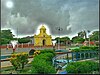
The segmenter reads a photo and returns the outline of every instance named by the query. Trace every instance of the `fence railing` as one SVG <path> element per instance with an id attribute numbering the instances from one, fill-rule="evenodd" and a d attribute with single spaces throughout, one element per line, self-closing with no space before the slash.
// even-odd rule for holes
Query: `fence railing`
<path id="1" fill-rule="evenodd" d="M 91 51 L 77 52 L 67 52 L 60 54 L 52 59 L 55 60 L 63 59 L 67 60 L 68 64 L 69 62 L 69 60 L 76 61 L 88 59 L 93 59 L 91 58 L 98 59 L 99 59 L 99 51 L 92 51 L 91 49 Z M 53 61 L 53 63 L 54 63 L 54 62 Z"/>

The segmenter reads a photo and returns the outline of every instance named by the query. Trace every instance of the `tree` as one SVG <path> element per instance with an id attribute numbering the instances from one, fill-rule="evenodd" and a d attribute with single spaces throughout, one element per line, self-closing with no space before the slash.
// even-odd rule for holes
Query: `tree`
<path id="1" fill-rule="evenodd" d="M 82 31 L 78 33 L 78 37 L 84 38 L 85 36 L 85 40 L 87 38 L 86 35 L 85 29 L 84 31 Z"/>
<path id="2" fill-rule="evenodd" d="M 94 31 L 90 36 L 90 40 L 93 41 L 98 41 L 99 39 L 99 31 Z"/>
<path id="3" fill-rule="evenodd" d="M 12 39 L 13 39 L 13 35 L 14 36 L 11 31 L 10 29 L 6 30 L 2 30 L 1 33 L 1 38 Z"/>
<path id="4" fill-rule="evenodd" d="M 27 43 L 31 41 L 30 38 L 19 38 L 18 41 L 20 43 Z"/>
<path id="5" fill-rule="evenodd" d="M 21 69 L 22 70 L 23 70 L 25 66 L 28 62 L 28 53 L 23 52 L 21 53 L 16 53 L 15 55 L 15 53 L 11 55 L 10 61 L 12 65 L 13 65 L 15 70 Z"/>
<path id="6" fill-rule="evenodd" d="M 76 36 L 72 38 L 72 42 L 75 43 L 81 43 L 85 41 L 86 40 L 81 37 Z"/>
<path id="7" fill-rule="evenodd" d="M 9 39 L 1 38 L 1 42 L 0 43 L 1 45 L 6 44 L 7 44 L 11 41 Z"/>
<path id="8" fill-rule="evenodd" d="M 70 39 L 70 38 L 66 36 L 67 37 L 58 38 L 60 37 L 55 38 L 57 44 L 59 42 L 64 44 L 65 46 L 66 44 L 66 42 L 71 40 Z"/>
<path id="9" fill-rule="evenodd" d="M 1 45 L 4 44 L 8 44 L 12 39 L 13 41 L 13 36 L 14 36 L 11 31 L 10 29 L 6 30 L 1 30 L 1 34 L 0 32 L 1 36 Z"/>

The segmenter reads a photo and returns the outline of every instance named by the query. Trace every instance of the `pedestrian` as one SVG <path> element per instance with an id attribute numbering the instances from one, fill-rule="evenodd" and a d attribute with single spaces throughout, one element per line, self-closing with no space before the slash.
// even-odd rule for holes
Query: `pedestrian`
<path id="1" fill-rule="evenodd" d="M 6 50 L 10 49 L 9 48 L 9 45 L 7 45 Z"/>
<path id="2" fill-rule="evenodd" d="M 8 47 L 5 49 L 8 50 Z"/>
<path id="3" fill-rule="evenodd" d="M 14 53 L 16 48 L 13 48 L 13 53 Z"/>

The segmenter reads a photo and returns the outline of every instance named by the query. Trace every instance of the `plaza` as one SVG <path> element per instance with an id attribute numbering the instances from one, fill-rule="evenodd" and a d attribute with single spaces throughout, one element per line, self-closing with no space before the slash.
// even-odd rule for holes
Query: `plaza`
<path id="1" fill-rule="evenodd" d="M 52 69 L 50 69 L 54 72 L 53 73 L 57 72 L 58 73 L 56 70 L 60 67 L 58 66 L 62 67 L 62 72 L 65 71 L 63 72 L 67 71 L 66 68 L 67 70 L 67 65 L 72 64 L 70 63 L 87 62 L 94 63 L 94 61 L 97 65 L 99 62 L 99 55 L 98 50 L 99 48 L 93 44 L 89 43 L 90 44 L 85 44 L 85 47 L 84 44 L 85 43 L 77 44 L 78 45 L 74 44 L 74 45 L 70 43 L 68 39 L 62 42 L 60 42 L 60 39 L 56 40 L 55 44 L 54 42 L 53 44 L 52 35 L 48 35 L 46 32 L 46 29 L 44 25 L 41 25 L 40 32 L 38 35 L 34 34 L 34 38 L 30 38 L 34 40 L 32 43 L 26 43 L 18 44 L 20 43 L 13 44 L 13 43 L 8 45 L 4 45 L 0 46 L 1 48 L 1 68 L 3 72 L 4 68 L 8 68 L 12 67 L 13 68 L 14 66 L 11 61 L 13 60 L 10 58 L 15 58 L 11 55 L 15 54 L 17 58 L 18 56 L 18 54 L 22 53 L 21 55 L 25 54 L 26 53 L 28 55 L 27 60 L 28 61 L 26 65 L 24 66 L 27 68 L 31 68 L 32 64 L 33 63 L 37 62 L 35 57 L 33 56 L 35 56 L 39 58 L 39 60 L 37 61 L 44 61 L 49 54 L 50 51 L 53 57 L 49 59 L 47 60 L 51 60 L 53 61 L 48 61 L 52 63 L 52 65 L 50 64 L 48 65 L 52 67 Z M 30 55 L 30 50 L 31 51 L 34 50 L 33 54 L 31 53 L 33 55 Z M 17 70 L 16 69 L 15 71 L 17 74 L 21 72 L 17 72 Z M 42 53 L 42 54 L 39 55 L 38 53 L 38 52 Z M 46 52 L 46 55 L 42 56 L 43 54 L 43 53 L 45 54 Z M 45 66 L 47 62 L 45 61 L 46 62 L 44 66 Z M 16 60 L 20 60 L 18 59 L 20 58 L 16 59 Z M 36 63 L 39 65 L 41 64 Z M 40 71 L 37 72 L 41 73 Z M 38 51 L 36 52 L 34 52 L 34 51 Z M 98 69 L 98 68 L 99 67 L 95 68 Z M 97 71 L 96 71 L 97 73 L 99 72 Z M 6 57 L 9 56 L 11 57 Z M 70 71 L 69 68 L 68 70 Z M 90 46 L 91 45 L 93 46 Z M 38 56 L 41 56 L 39 57 Z M 42 59 L 44 60 L 41 60 Z M 18 61 L 17 62 L 18 64 Z"/>

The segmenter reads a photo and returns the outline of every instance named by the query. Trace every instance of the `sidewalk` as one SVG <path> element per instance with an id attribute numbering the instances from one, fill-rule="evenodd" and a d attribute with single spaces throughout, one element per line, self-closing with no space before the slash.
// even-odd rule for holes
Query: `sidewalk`
<path id="1" fill-rule="evenodd" d="M 12 66 L 13 65 L 9 62 L 11 61 L 3 61 L 5 62 L 1 62 L 1 68 L 8 67 Z M 28 60 L 30 61 L 27 63 L 31 63 L 33 59 L 34 58 L 29 58 Z"/>

